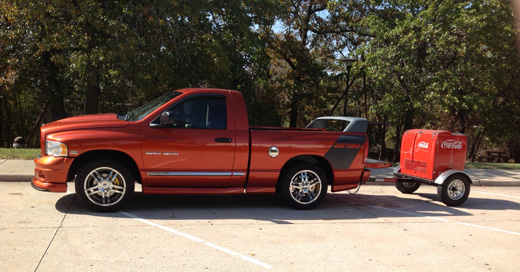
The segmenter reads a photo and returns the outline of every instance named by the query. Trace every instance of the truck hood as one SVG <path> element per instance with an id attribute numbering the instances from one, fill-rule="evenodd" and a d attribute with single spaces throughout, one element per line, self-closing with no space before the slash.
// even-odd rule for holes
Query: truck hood
<path id="1" fill-rule="evenodd" d="M 46 124 L 40 128 L 47 133 L 51 133 L 53 132 L 86 129 L 107 128 L 115 128 L 124 127 L 128 125 L 130 122 L 118 119 L 116 114 L 94 114 L 92 115 L 86 115 L 67 118 Z"/>

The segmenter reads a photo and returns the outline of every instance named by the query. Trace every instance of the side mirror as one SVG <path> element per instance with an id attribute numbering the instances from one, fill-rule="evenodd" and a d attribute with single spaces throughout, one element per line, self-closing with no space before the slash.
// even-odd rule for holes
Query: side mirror
<path id="1" fill-rule="evenodd" d="M 165 111 L 161 113 L 160 124 L 161 126 L 170 127 L 174 125 L 175 124 L 173 112 L 169 111 Z"/>

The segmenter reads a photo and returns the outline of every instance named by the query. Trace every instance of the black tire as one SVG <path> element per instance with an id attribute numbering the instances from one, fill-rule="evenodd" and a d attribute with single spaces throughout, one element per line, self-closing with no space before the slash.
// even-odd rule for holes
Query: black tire
<path id="1" fill-rule="evenodd" d="M 322 169 L 312 164 L 300 164 L 302 165 L 297 165 L 284 172 L 278 184 L 278 193 L 283 200 L 290 206 L 296 209 L 304 210 L 312 209 L 318 206 L 326 196 L 328 187 L 326 176 Z"/>
<path id="2" fill-rule="evenodd" d="M 395 183 L 395 187 L 402 193 L 407 194 L 411 194 L 415 192 L 421 185 L 421 183 L 417 181 L 403 181 L 401 182 L 397 182 Z"/>
<path id="3" fill-rule="evenodd" d="M 470 182 L 467 176 L 459 174 L 454 174 L 446 179 L 443 184 L 438 186 L 438 195 L 441 201 L 448 206 L 458 206 L 462 204 L 466 201 L 469 196 L 470 190 Z"/>
<path id="4" fill-rule="evenodd" d="M 134 179 L 127 168 L 119 163 L 108 160 L 92 161 L 80 169 L 76 178 L 75 183 L 76 193 L 85 205 L 90 209 L 97 212 L 110 212 L 117 211 L 127 203 L 131 197 L 134 191 Z"/>

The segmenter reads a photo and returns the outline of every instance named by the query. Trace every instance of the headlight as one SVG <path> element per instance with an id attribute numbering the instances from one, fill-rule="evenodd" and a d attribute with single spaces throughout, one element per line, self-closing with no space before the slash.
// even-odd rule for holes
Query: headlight
<path id="1" fill-rule="evenodd" d="M 68 154 L 68 149 L 66 145 L 62 143 L 54 141 L 46 140 L 46 155 L 57 156 L 67 156 Z"/>

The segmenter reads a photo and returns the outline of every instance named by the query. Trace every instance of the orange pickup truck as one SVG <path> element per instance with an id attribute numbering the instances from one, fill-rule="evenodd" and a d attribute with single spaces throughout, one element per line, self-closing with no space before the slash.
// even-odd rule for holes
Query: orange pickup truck
<path id="1" fill-rule="evenodd" d="M 35 189 L 54 192 L 67 192 L 67 181 L 75 181 L 76 193 L 88 208 L 102 212 L 115 211 L 128 202 L 134 191 L 135 182 L 142 184 L 142 194 L 244 194 L 277 193 L 291 206 L 297 209 L 313 209 L 325 198 L 329 184 L 332 192 L 353 189 L 370 178 L 370 171 L 365 169 L 368 152 L 367 119 L 352 117 L 319 117 L 306 128 L 291 129 L 264 127 L 249 127 L 246 108 L 243 97 L 238 91 L 196 88 L 169 92 L 126 114 L 103 114 L 72 117 L 46 124 L 41 127 L 41 154 L 34 160 L 36 167 L 32 184 Z"/>

